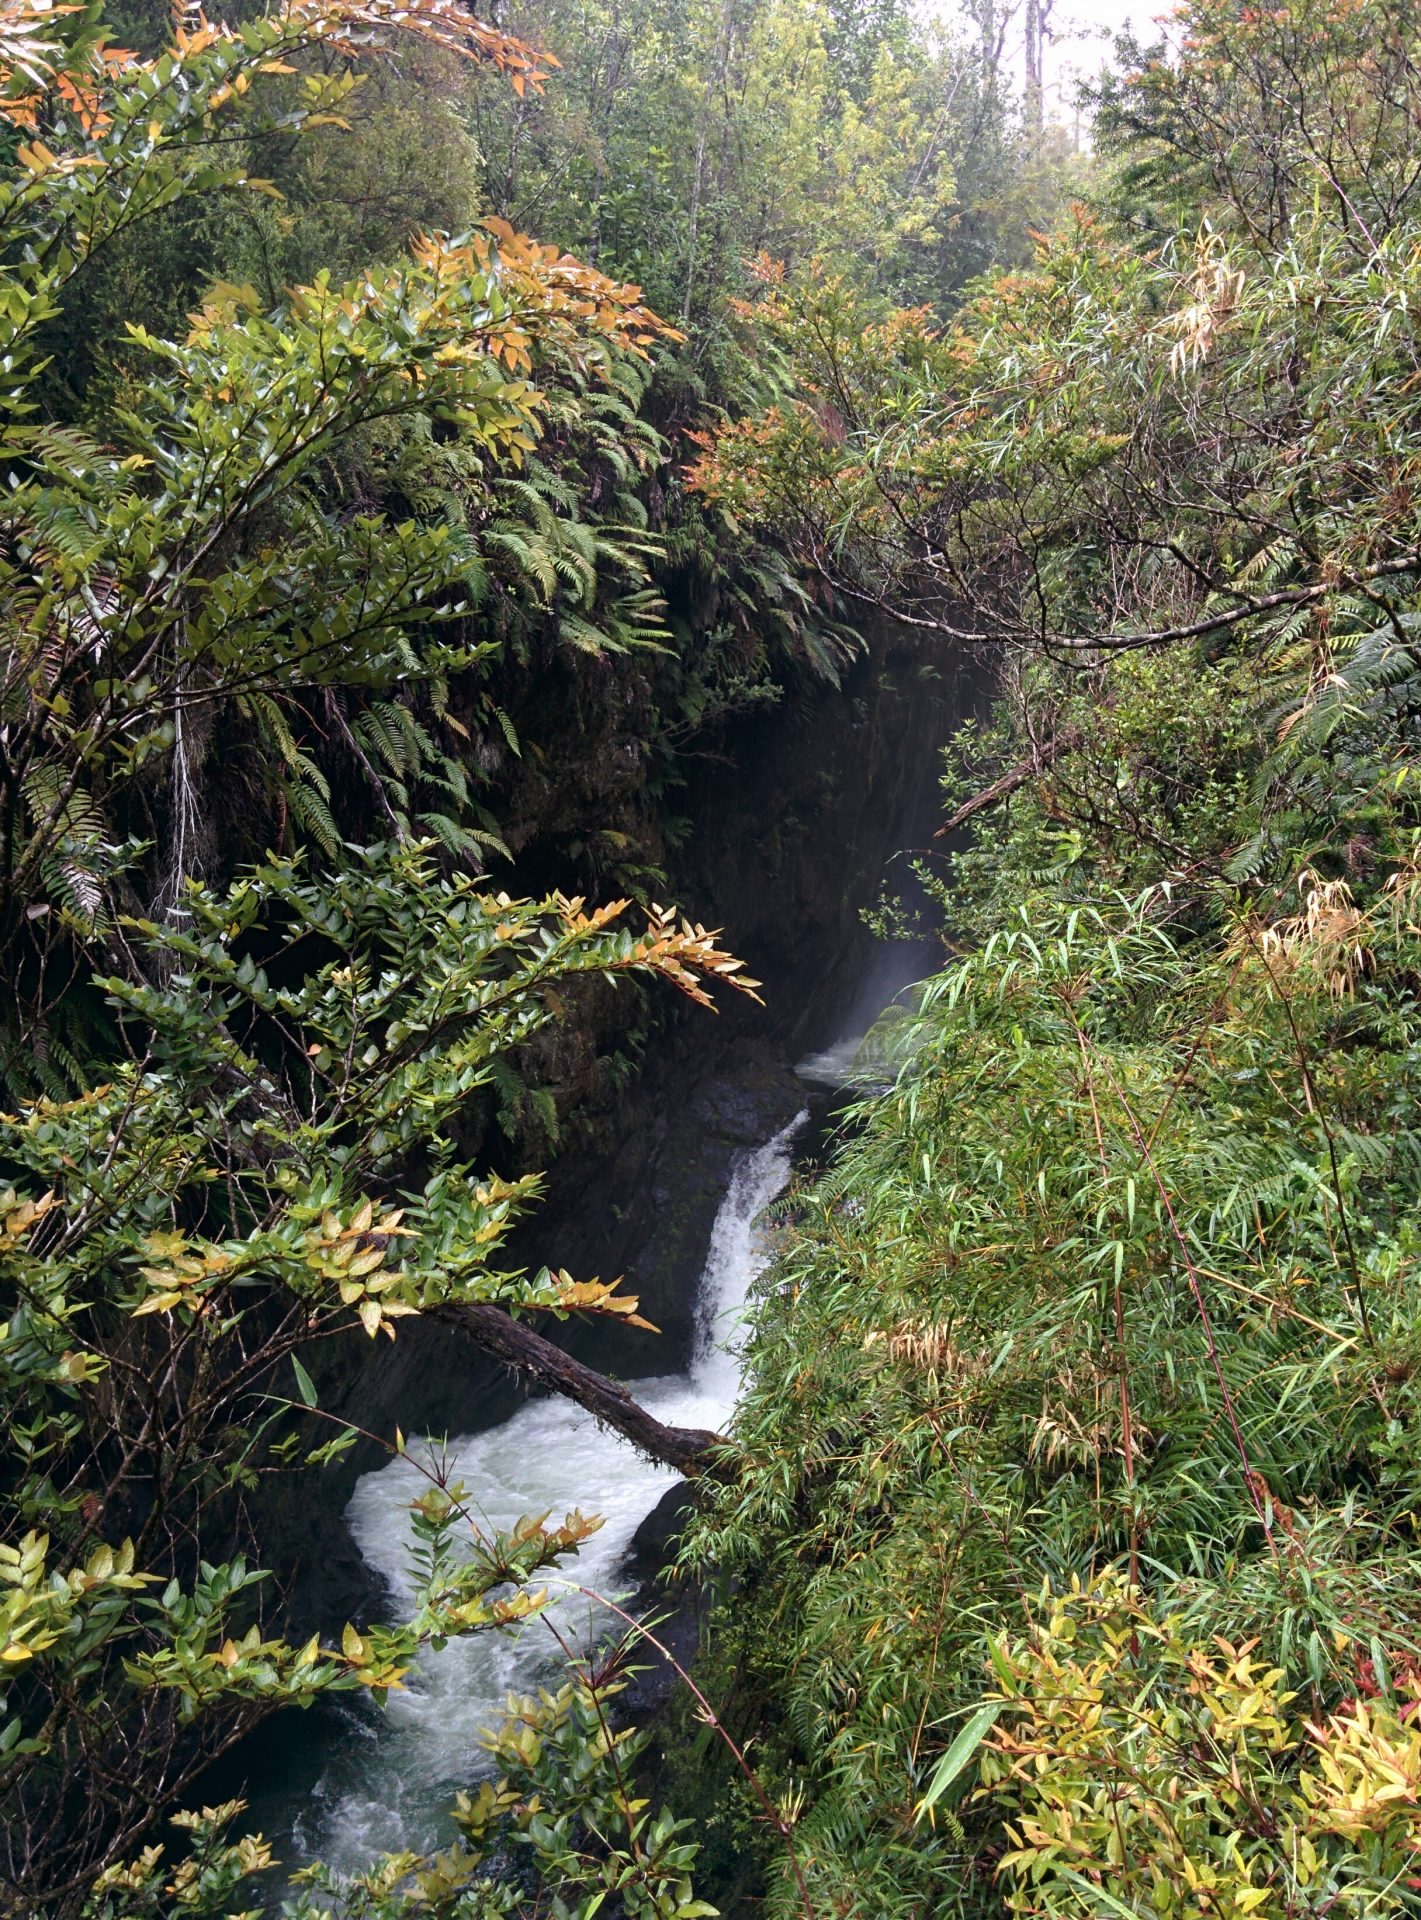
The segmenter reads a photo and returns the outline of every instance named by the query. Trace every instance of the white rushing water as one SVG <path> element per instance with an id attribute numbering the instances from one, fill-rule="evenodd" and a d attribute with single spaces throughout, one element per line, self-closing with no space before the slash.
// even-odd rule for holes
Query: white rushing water
<path id="1" fill-rule="evenodd" d="M 453 1789 L 490 1772 L 479 1733 L 496 1720 L 508 1691 L 527 1691 L 557 1666 L 557 1647 L 546 1626 L 534 1620 L 518 1634 L 482 1634 L 426 1656 L 376 1724 L 352 1718 L 348 1751 L 336 1756 L 297 1829 L 297 1847 L 345 1870 L 363 1866 L 375 1852 L 442 1844 L 441 1814 Z M 604 1524 L 569 1565 L 570 1578 L 616 1598 L 619 1572 L 637 1528 L 679 1476 L 673 1469 L 646 1461 L 628 1443 L 570 1402 L 554 1398 L 530 1401 L 501 1426 L 451 1442 L 446 1451 L 452 1476 L 467 1488 L 471 1507 L 493 1528 L 507 1529 L 523 1515 L 550 1511 L 555 1522 L 574 1507 L 603 1516 Z M 639 1401 L 666 1424 L 719 1430 L 732 1413 L 740 1382 L 737 1328 L 751 1286 L 769 1256 L 758 1216 L 790 1181 L 794 1138 L 808 1116 L 804 1113 L 739 1162 L 714 1223 L 700 1290 L 696 1340 L 688 1373 L 636 1382 Z M 429 1484 L 406 1458 L 360 1479 L 347 1515 L 364 1558 L 388 1578 L 399 1600 L 408 1600 L 409 1505 Z M 594 1618 L 588 1602 L 572 1597 L 556 1602 L 558 1630 L 584 1644 L 608 1637 L 608 1615 Z"/>
<path id="2" fill-rule="evenodd" d="M 856 1033 L 798 1061 L 796 1073 L 806 1083 L 858 1095 L 890 1089 L 913 1044 L 913 989 L 915 981 L 897 989 L 894 996 L 866 1031 Z"/>

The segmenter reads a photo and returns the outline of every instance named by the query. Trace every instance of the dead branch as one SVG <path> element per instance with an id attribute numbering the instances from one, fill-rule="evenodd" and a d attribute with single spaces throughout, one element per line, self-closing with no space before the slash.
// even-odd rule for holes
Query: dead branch
<path id="1" fill-rule="evenodd" d="M 713 1452 L 726 1446 L 724 1437 L 706 1430 L 666 1426 L 641 1406 L 626 1387 L 577 1361 L 553 1343 L 492 1304 L 476 1303 L 434 1308 L 429 1316 L 460 1328 L 479 1345 L 510 1367 L 584 1406 L 599 1421 L 625 1436 L 643 1453 L 688 1475 L 708 1469 Z"/>
<path id="2" fill-rule="evenodd" d="M 1046 742 L 960 806 L 936 832 L 935 837 L 945 837 L 965 825 L 974 817 L 1008 796 L 1029 779 L 1045 771 L 1078 743 L 1080 735 L 1078 729 L 1069 729 Z"/>

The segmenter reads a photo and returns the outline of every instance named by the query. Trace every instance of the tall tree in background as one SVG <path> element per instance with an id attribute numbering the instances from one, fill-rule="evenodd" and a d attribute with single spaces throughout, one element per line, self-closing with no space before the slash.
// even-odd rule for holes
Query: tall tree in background
<path id="1" fill-rule="evenodd" d="M 485 86 L 477 90 L 473 124 L 498 212 L 516 222 L 537 215 L 563 244 L 585 254 L 595 239 L 598 263 L 643 285 L 652 306 L 679 315 L 701 367 L 733 376 L 735 358 L 724 333 L 729 304 L 746 292 L 745 263 L 763 253 L 807 272 L 816 260 L 904 297 L 944 300 L 999 247 L 1021 244 L 1009 229 L 1028 215 L 1014 203 L 1015 133 L 988 34 L 925 27 L 895 3 L 831 16 L 791 0 L 705 0 L 675 12 L 645 0 L 621 0 L 614 11 L 585 0 L 541 0 L 514 13 L 511 24 L 539 44 L 588 48 L 546 97 L 515 102 Z"/>
<path id="2" fill-rule="evenodd" d="M 1044 64 L 1051 0 L 1025 0 L 1025 80 L 1024 113 L 1025 125 L 1028 141 L 1040 142 L 1044 125 Z"/>

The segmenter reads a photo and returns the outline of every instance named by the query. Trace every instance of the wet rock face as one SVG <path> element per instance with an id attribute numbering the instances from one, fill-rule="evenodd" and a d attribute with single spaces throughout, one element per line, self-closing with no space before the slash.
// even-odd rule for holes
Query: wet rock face
<path id="1" fill-rule="evenodd" d="M 686 1582 L 669 1575 L 680 1534 L 693 1513 L 694 1495 L 689 1481 L 671 1487 L 637 1530 L 625 1569 L 627 1584 L 636 1583 L 625 1607 L 636 1619 L 654 1619 L 656 1639 L 681 1669 L 689 1671 L 695 1658 L 710 1605 L 709 1595 L 701 1582 Z M 656 1649 L 633 1649 L 629 1664 L 633 1668 L 625 1691 L 617 1697 L 614 1711 L 619 1724 L 650 1726 L 663 1714 L 681 1684 L 674 1667 Z"/>
<path id="2" fill-rule="evenodd" d="M 581 1273 L 624 1277 L 627 1291 L 639 1295 L 642 1313 L 661 1331 L 657 1335 L 592 1320 L 567 1325 L 557 1338 L 590 1366 L 627 1378 L 677 1371 L 688 1358 L 693 1338 L 699 1280 L 712 1223 L 739 1156 L 787 1124 L 804 1104 L 802 1090 L 784 1056 L 764 1039 L 717 1049 L 703 1079 L 687 1084 L 688 1059 L 650 1062 L 637 1089 L 636 1120 L 612 1155 L 587 1149 L 565 1156 L 550 1172 L 548 1197 L 518 1235 L 514 1257 L 530 1264 L 558 1261 Z"/>
<path id="3" fill-rule="evenodd" d="M 631 1552 L 627 1564 L 627 1574 L 638 1582 L 657 1578 L 666 1566 L 682 1533 L 694 1510 L 694 1492 L 690 1481 L 681 1481 L 671 1487 L 641 1523 L 633 1537 Z"/>
<path id="4" fill-rule="evenodd" d="M 884 640 L 856 664 L 839 691 L 818 687 L 795 705 L 745 719 L 725 743 L 731 766 L 692 762 L 687 789 L 690 809 L 701 826 L 691 841 L 681 899 L 697 916 L 725 929 L 728 943 L 765 984 L 766 1012 L 735 1014 L 795 1057 L 834 1038 L 862 983 L 877 961 L 877 944 L 860 917 L 885 882 L 913 885 L 903 850 L 926 845 L 940 816 L 937 800 L 940 750 L 975 698 L 970 685 L 945 678 L 921 649 Z"/>

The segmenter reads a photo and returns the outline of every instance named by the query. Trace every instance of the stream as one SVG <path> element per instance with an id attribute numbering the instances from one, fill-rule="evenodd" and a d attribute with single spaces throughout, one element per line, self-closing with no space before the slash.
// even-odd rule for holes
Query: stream
<path id="1" fill-rule="evenodd" d="M 976 699 L 971 685 L 905 670 L 898 680 L 864 671 L 855 699 L 821 703 L 802 723 L 789 756 L 782 727 L 743 755 L 729 784 L 718 768 L 702 799 L 708 922 L 744 928 L 749 959 L 781 1011 L 725 1027 L 725 1041 L 668 1060 L 656 1094 L 633 1109 L 624 1148 L 562 1163 L 543 1245 L 522 1248 L 522 1259 L 572 1258 L 589 1271 L 625 1273 L 665 1332 L 659 1346 L 677 1370 L 651 1375 L 652 1345 L 577 1346 L 597 1329 L 567 1330 L 579 1357 L 627 1382 L 664 1424 L 725 1430 L 740 1390 L 742 1313 L 773 1250 L 763 1213 L 822 1148 L 827 1120 L 850 1085 L 869 1086 L 892 1073 L 875 1021 L 942 953 L 934 940 L 874 941 L 858 921 L 902 848 L 929 845 L 938 812 L 936 749 Z M 449 1844 L 452 1794 L 494 1771 L 480 1740 L 509 1695 L 555 1679 L 564 1661 L 545 1616 L 514 1632 L 477 1635 L 426 1655 L 382 1710 L 352 1696 L 279 1719 L 253 1741 L 209 1798 L 240 1791 L 280 1862 L 269 1895 L 278 1904 L 291 1869 L 320 1858 L 342 1873 L 363 1869 L 382 1851 L 425 1851 Z M 651 1572 L 660 1514 L 640 1542 L 634 1536 L 680 1478 L 559 1397 L 521 1399 L 495 1368 L 464 1382 L 468 1352 L 415 1346 L 396 1387 L 433 1428 L 448 1420 L 444 1462 L 483 1524 L 505 1530 L 523 1515 L 597 1513 L 604 1523 L 567 1567 L 568 1580 L 620 1601 Z M 359 1475 L 336 1531 L 313 1529 L 328 1590 L 367 1592 L 386 1619 L 409 1609 L 410 1502 L 429 1484 L 414 1463 L 422 1443 L 411 1439 L 406 1455 Z M 613 1616 L 570 1591 L 549 1609 L 559 1635 L 582 1648 L 610 1638 Z M 377 1429 L 394 1417 L 356 1381 L 348 1416 Z"/>
<path id="2" fill-rule="evenodd" d="M 579 1594 L 568 1594 L 518 1632 L 458 1639 L 426 1657 L 380 1715 L 350 1711 L 318 1780 L 291 1816 L 284 1856 L 290 1865 L 318 1857 L 342 1872 L 359 1870 L 381 1851 L 434 1849 L 452 1837 L 447 1810 L 454 1791 L 492 1773 L 480 1736 L 498 1718 L 506 1696 L 554 1681 L 564 1663 L 547 1619 L 570 1644 L 585 1649 L 608 1637 L 616 1622 Z M 569 1579 L 617 1600 L 627 1595 L 626 1565 L 637 1529 L 680 1478 L 674 1469 L 649 1461 L 575 1404 L 553 1397 L 530 1400 L 502 1424 L 450 1442 L 440 1450 L 448 1475 L 468 1487 L 474 1512 L 489 1528 L 508 1529 L 523 1515 L 550 1511 L 555 1519 L 579 1505 L 602 1516 L 603 1525 L 568 1566 Z M 699 1287 L 694 1335 L 686 1371 L 637 1381 L 640 1402 L 667 1424 L 720 1430 L 733 1415 L 741 1377 L 739 1334 L 748 1297 L 772 1253 L 772 1234 L 761 1217 L 795 1174 L 798 1146 L 818 1131 L 813 1122 L 856 1075 L 865 1037 L 861 1029 L 799 1063 L 806 1103 L 794 1117 L 737 1161 L 712 1226 Z M 395 1607 L 411 1604 L 409 1505 L 429 1484 L 414 1461 L 431 1455 L 411 1441 L 408 1455 L 361 1477 L 347 1511 L 348 1523 L 366 1561 L 387 1580 Z M 893 955 L 892 986 L 900 987 L 905 961 Z"/>
<path id="3" fill-rule="evenodd" d="M 558 1672 L 562 1658 L 545 1620 L 535 1619 L 519 1632 L 458 1639 L 425 1659 L 379 1720 L 351 1716 L 352 1742 L 334 1756 L 292 1831 L 297 1852 L 349 1872 L 382 1850 L 426 1849 L 449 1841 L 446 1809 L 454 1789 L 492 1772 L 479 1740 L 510 1691 L 527 1691 Z M 618 1576 L 639 1525 L 680 1477 L 674 1469 L 645 1460 L 627 1442 L 570 1402 L 548 1397 L 529 1401 L 512 1418 L 489 1430 L 453 1441 L 443 1450 L 453 1475 L 470 1489 L 477 1514 L 492 1528 L 508 1528 L 521 1516 L 551 1510 L 555 1520 L 578 1505 L 601 1515 L 604 1524 L 569 1565 L 570 1578 L 615 1598 L 625 1590 Z M 733 1412 L 740 1376 L 736 1331 L 748 1294 L 770 1253 L 759 1215 L 791 1180 L 796 1137 L 809 1119 L 807 1108 L 738 1163 L 715 1220 L 702 1276 L 694 1344 L 686 1372 L 637 1382 L 640 1401 L 665 1423 L 719 1430 Z M 387 1578 L 397 1604 L 408 1604 L 409 1503 L 429 1484 L 410 1459 L 399 1459 L 362 1477 L 348 1510 L 348 1522 L 367 1561 Z M 608 1636 L 609 1617 L 578 1595 L 555 1601 L 549 1613 L 569 1643 L 586 1646 Z"/>

